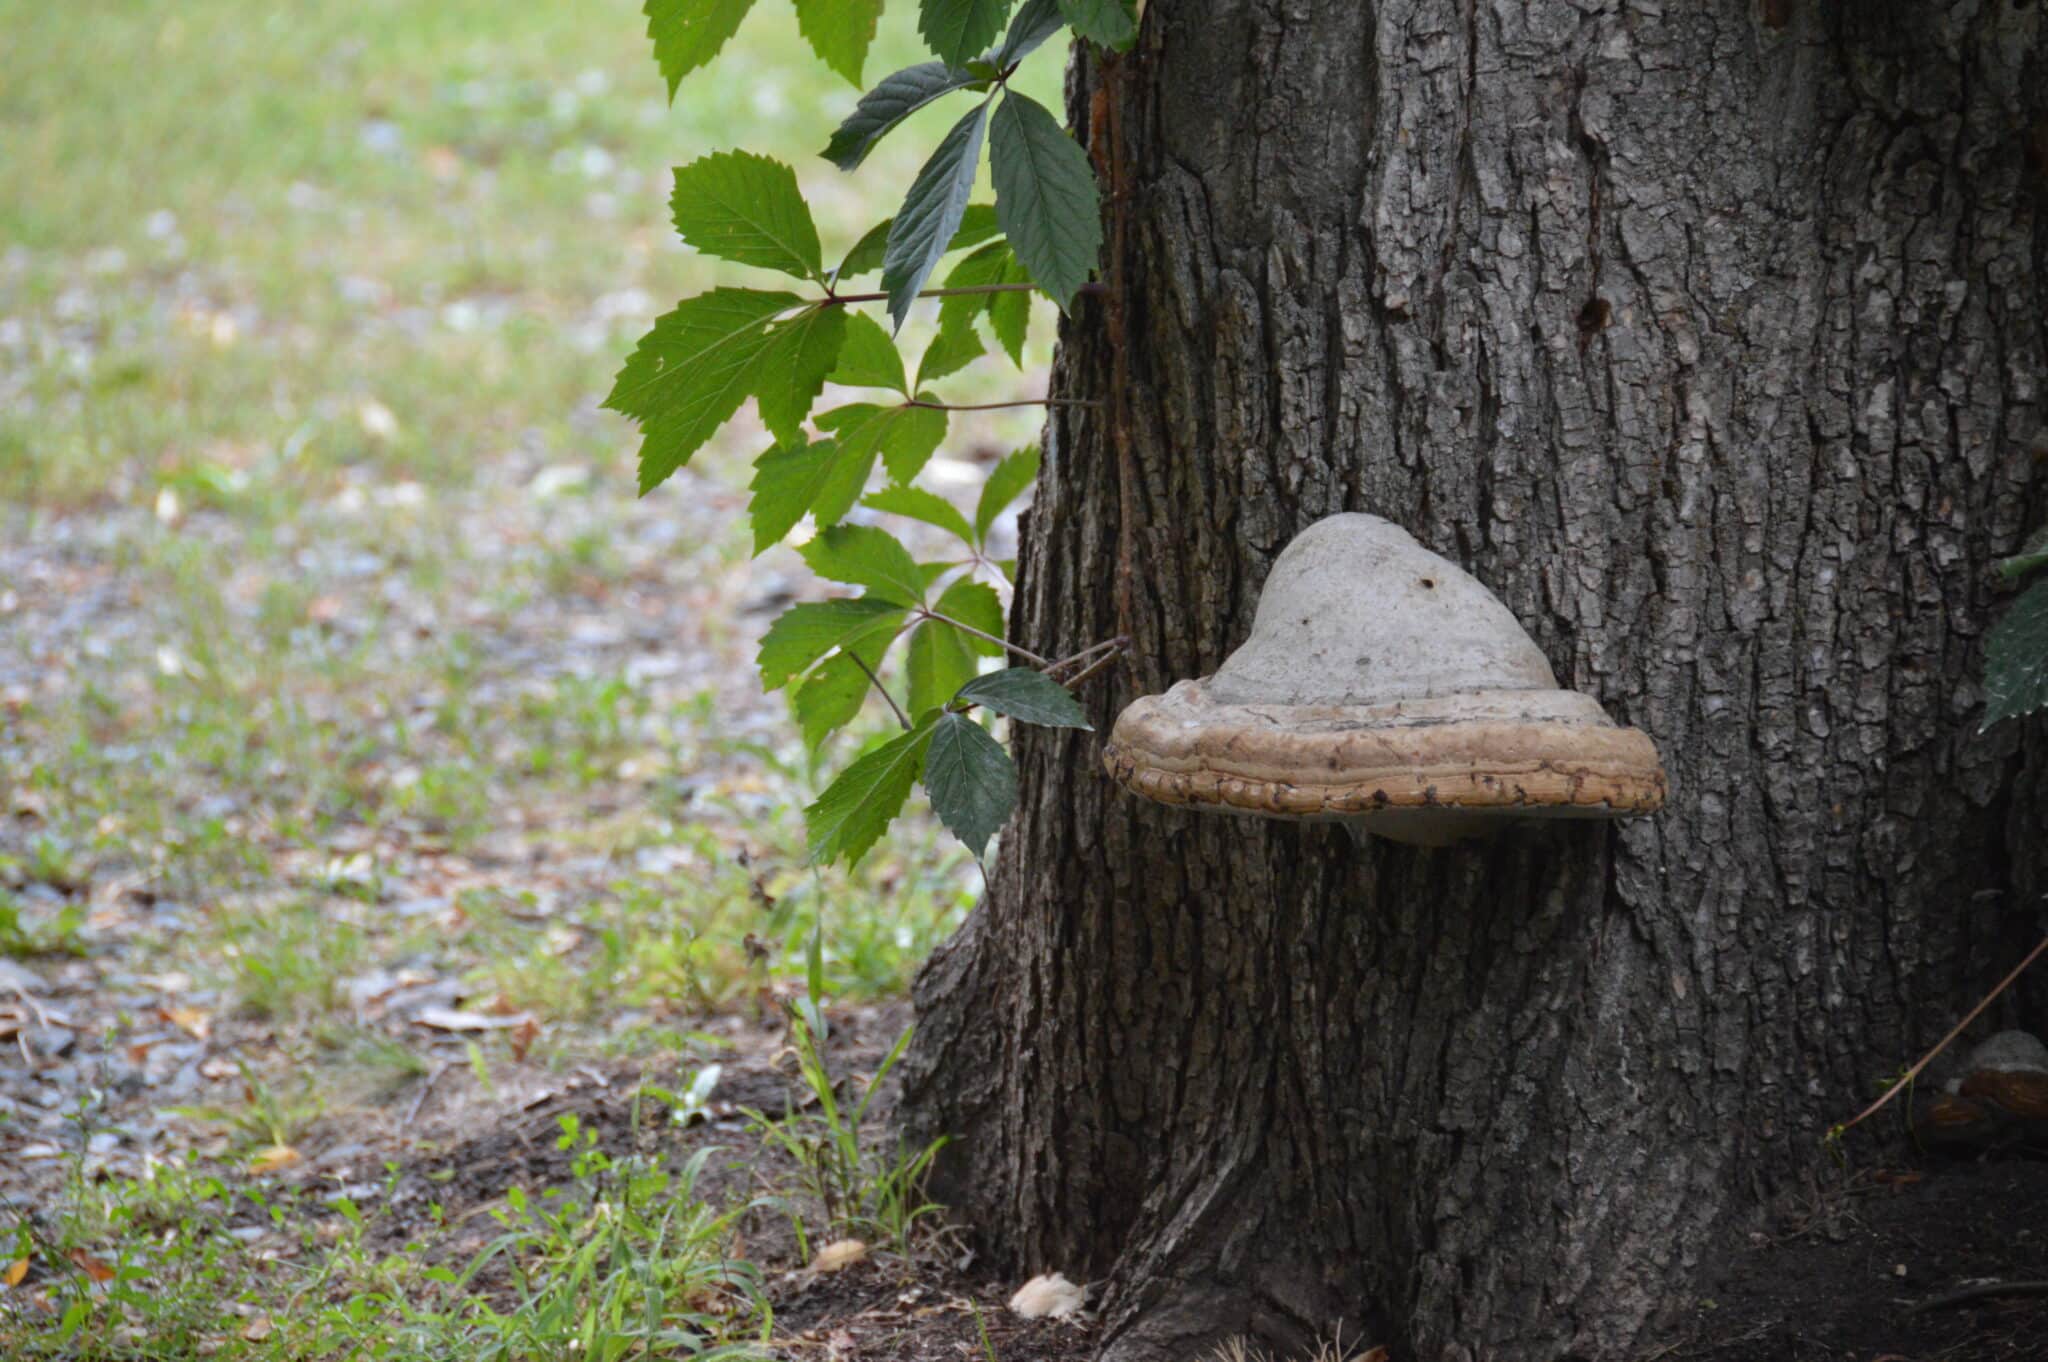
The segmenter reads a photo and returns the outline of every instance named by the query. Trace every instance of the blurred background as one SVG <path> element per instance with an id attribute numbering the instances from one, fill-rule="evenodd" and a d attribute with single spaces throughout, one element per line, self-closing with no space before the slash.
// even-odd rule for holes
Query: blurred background
<path id="1" fill-rule="evenodd" d="M 801 807 L 818 788 L 779 695 L 762 696 L 751 662 L 757 635 L 789 599 L 818 590 L 788 548 L 752 561 L 743 513 L 751 461 L 772 443 L 748 410 L 679 478 L 635 499 L 636 431 L 598 406 L 619 364 L 655 316 L 723 275 L 678 245 L 666 217 L 670 166 L 737 145 L 794 163 L 833 258 L 893 208 L 955 110 L 930 109 L 850 178 L 816 155 L 858 93 L 813 58 L 781 0 L 762 0 L 726 52 L 667 103 L 636 3 L 523 4 L 414 0 L 284 5 L 247 0 L 0 2 L 0 1003 L 10 1059 L 0 1060 L 0 1194 L 50 1197 L 54 1177 L 117 1178 L 193 1149 L 214 1157 L 362 1142 L 405 1123 L 391 1095 L 456 1054 L 503 1101 L 580 1063 L 668 1050 L 710 1053 L 789 987 L 816 924 L 834 998 L 887 1003 L 973 899 L 979 872 L 918 817 L 848 876 L 804 868 Z M 1031 412 L 959 416 L 927 482 L 940 490 L 1036 432 Z M 1041 304 L 1023 375 L 997 353 L 946 384 L 955 402 L 1042 392 L 1053 318 Z M 899 3 L 868 56 L 867 83 L 925 55 Z M 1047 50 L 1021 83 L 1056 108 L 1064 58 Z"/>

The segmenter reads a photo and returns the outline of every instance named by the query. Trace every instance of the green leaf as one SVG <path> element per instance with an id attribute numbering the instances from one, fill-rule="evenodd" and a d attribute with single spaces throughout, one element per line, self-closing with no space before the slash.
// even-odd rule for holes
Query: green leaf
<path id="1" fill-rule="evenodd" d="M 980 631 L 980 636 L 956 629 L 969 650 L 981 656 L 996 657 L 1007 651 L 999 640 L 1004 637 L 1005 623 L 1001 598 L 990 585 L 969 579 L 961 579 L 950 585 L 933 608 L 935 613 Z M 951 699 L 950 690 L 942 699 Z"/>
<path id="2" fill-rule="evenodd" d="M 1015 366 L 1023 366 L 1023 353 L 1028 331 L 1032 293 L 1021 290 L 989 295 L 988 314 L 992 330 Z M 1013 257 L 1008 270 L 998 282 L 1011 283 L 1029 283 L 1029 276 Z"/>
<path id="3" fill-rule="evenodd" d="M 742 150 L 707 155 L 675 170 L 670 204 L 674 222 L 683 241 L 699 251 L 736 263 L 778 270 L 799 278 L 821 279 L 821 248 L 813 218 L 799 190 L 794 170 L 784 163 Z"/>
<path id="4" fill-rule="evenodd" d="M 854 171 L 883 138 L 912 113 L 949 93 L 979 83 L 973 76 L 962 70 L 949 69 L 944 62 L 926 62 L 893 72 L 860 98 L 854 110 L 835 131 L 822 155 L 843 171 Z"/>
<path id="5" fill-rule="evenodd" d="M 834 442 L 826 440 L 799 446 L 778 446 L 767 451 L 756 461 L 749 512 L 756 556 L 783 539 L 817 500 L 831 474 L 838 449 Z"/>
<path id="6" fill-rule="evenodd" d="M 866 488 L 877 456 L 875 448 L 851 448 L 839 440 L 837 452 L 811 508 L 815 523 L 821 530 L 837 523 L 848 514 Z"/>
<path id="7" fill-rule="evenodd" d="M 861 84 L 865 59 L 883 9 L 884 0 L 794 0 L 799 30 L 822 62 L 857 87 Z"/>
<path id="8" fill-rule="evenodd" d="M 943 823 L 979 859 L 992 835 L 1005 823 L 1017 804 L 1017 776 L 1013 762 L 1000 744 L 979 724 L 959 713 L 940 714 L 932 732 L 924 765 L 924 783 L 933 808 Z"/>
<path id="9" fill-rule="evenodd" d="M 1015 667 L 985 674 L 966 683 L 954 697 L 959 701 L 975 704 L 1018 721 L 1051 727 L 1061 727 L 1087 730 L 1092 728 L 1078 703 L 1067 689 L 1031 668 Z"/>
<path id="10" fill-rule="evenodd" d="M 756 659 L 765 691 L 775 690 L 835 649 L 852 648 L 892 635 L 908 613 L 902 606 L 882 598 L 869 596 L 794 604 L 773 622 L 763 639 Z"/>
<path id="11" fill-rule="evenodd" d="M 916 177 L 901 209 L 894 218 L 885 253 L 882 287 L 889 295 L 888 310 L 898 328 L 962 222 L 979 163 L 982 140 L 988 117 L 988 103 L 983 101 L 953 127 Z M 1003 212 L 999 198 L 997 213 L 1000 221 Z"/>
<path id="12" fill-rule="evenodd" d="M 1137 29 L 1133 0 L 1057 0 L 1059 9 L 1078 35 L 1117 51 L 1127 50 L 1135 40 Z"/>
<path id="13" fill-rule="evenodd" d="M 908 397 L 910 390 L 901 355 L 887 331 L 869 316 L 856 312 L 847 314 L 846 332 L 836 368 L 830 376 L 832 382 L 846 386 L 879 387 L 892 389 Z"/>
<path id="14" fill-rule="evenodd" d="M 1027 0 L 1013 18 L 1000 47 L 993 55 L 993 64 L 1000 70 L 1007 70 L 1051 38 L 1068 22 L 1058 0 Z"/>
<path id="15" fill-rule="evenodd" d="M 807 750 L 815 754 L 827 737 L 856 718 L 870 691 L 871 681 L 850 653 L 842 650 L 823 661 L 805 678 L 792 697 L 791 704 L 800 727 Z M 853 650 L 872 668 L 878 660 L 880 640 L 871 640 L 864 648 Z"/>
<path id="16" fill-rule="evenodd" d="M 802 426 L 840 355 L 847 324 L 847 313 L 840 307 L 817 306 L 770 328 L 769 342 L 757 366 L 756 395 L 760 418 L 779 442 L 793 445 L 803 438 Z"/>
<path id="17" fill-rule="evenodd" d="M 940 334 L 970 358 L 982 352 L 978 344 L 969 351 L 960 338 L 963 333 L 971 332 L 974 320 L 985 313 L 990 318 L 991 326 L 1015 362 L 1020 366 L 1031 297 L 1028 287 L 1013 291 L 981 294 L 953 294 L 940 300 Z M 1028 285 L 1032 282 L 1007 241 L 999 239 L 977 249 L 960 261 L 944 279 L 945 288 L 965 288 L 1007 284 Z M 927 377 L 925 368 L 920 369 L 920 383 Z"/>
<path id="18" fill-rule="evenodd" d="M 834 433 L 850 458 L 871 460 L 879 452 L 893 481 L 908 484 L 931 458 L 944 438 L 948 424 L 947 413 L 940 408 L 902 404 L 888 407 L 856 402 L 821 413 L 816 424 Z"/>
<path id="19" fill-rule="evenodd" d="M 919 31 L 932 52 L 951 67 L 960 68 L 977 56 L 995 40 L 1011 7 L 1011 0 L 920 0 Z"/>
<path id="20" fill-rule="evenodd" d="M 886 513 L 899 515 L 938 527 L 956 536 L 972 548 L 975 543 L 974 532 L 964 516 L 949 500 L 921 487 L 893 486 L 863 498 L 863 504 Z"/>
<path id="21" fill-rule="evenodd" d="M 932 736 L 933 722 L 928 721 L 859 758 L 840 774 L 805 811 L 811 862 L 822 865 L 843 859 L 850 867 L 858 861 L 894 820 L 923 768 L 925 752 Z"/>
<path id="22" fill-rule="evenodd" d="M 984 541 L 991 527 L 1004 509 L 1035 484 L 1040 464 L 1040 455 L 1037 446 L 1024 446 L 1004 458 L 990 474 L 983 486 L 976 509 L 974 520 L 977 536 Z"/>
<path id="23" fill-rule="evenodd" d="M 964 684 L 976 675 L 978 668 L 973 654 L 965 645 L 966 635 L 947 625 L 928 620 L 916 627 L 909 637 L 907 649 L 908 704 L 912 713 L 920 713 L 940 707 Z"/>
<path id="24" fill-rule="evenodd" d="M 2048 526 L 2044 526 L 2030 539 L 2017 555 L 2007 558 L 1999 564 L 2000 573 L 2010 578 L 2016 578 L 2039 567 L 2048 566 Z"/>
<path id="25" fill-rule="evenodd" d="M 919 362 L 917 380 L 919 387 L 948 376 L 966 367 L 985 352 L 985 345 L 970 325 L 965 329 L 949 330 L 942 328 L 926 349 Z"/>
<path id="26" fill-rule="evenodd" d="M 812 570 L 830 580 L 869 588 L 871 597 L 891 600 L 905 606 L 921 603 L 924 595 L 924 580 L 914 559 L 897 539 L 876 527 L 839 525 L 822 532 L 799 550 Z"/>
<path id="27" fill-rule="evenodd" d="M 839 279 L 850 279 L 881 267 L 889 233 L 893 226 L 894 218 L 882 221 L 866 233 L 849 253 L 838 272 Z M 1000 232 L 993 204 L 969 204 L 962 216 L 961 224 L 946 248 L 949 253 L 978 245 Z"/>
<path id="28" fill-rule="evenodd" d="M 1065 311 L 1097 263 L 1103 236 L 1094 175 L 1086 154 L 1043 106 L 1011 90 L 995 113 L 991 133 L 992 173 L 997 194 L 997 216 L 1010 243 L 1031 277 Z"/>
<path id="29" fill-rule="evenodd" d="M 648 32 L 659 68 L 667 81 L 671 102 L 683 76 L 710 61 L 737 30 L 752 5 L 752 0 L 647 0 L 642 10 L 648 20 Z"/>
<path id="30" fill-rule="evenodd" d="M 1985 681 L 1986 711 L 1979 732 L 2002 720 L 2021 717 L 2048 707 L 2048 580 L 2037 582 L 2014 601 L 1988 637 Z"/>
<path id="31" fill-rule="evenodd" d="M 643 495 L 678 470 L 738 408 L 755 387 L 758 362 L 769 345 L 768 319 L 804 302 L 793 294 L 739 289 L 718 289 L 683 302 L 658 320 L 625 363 L 603 405 L 637 420 L 643 433 L 639 485 Z"/>

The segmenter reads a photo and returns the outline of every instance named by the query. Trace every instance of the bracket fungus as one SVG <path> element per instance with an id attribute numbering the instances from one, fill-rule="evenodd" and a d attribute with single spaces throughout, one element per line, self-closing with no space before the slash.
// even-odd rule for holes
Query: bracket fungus
<path id="1" fill-rule="evenodd" d="M 1666 778 L 1654 745 L 1644 733 L 1617 725 L 1591 697 L 1559 688 L 1549 662 L 1503 604 L 1475 579 L 1381 517 L 1352 513 L 1328 517 L 1302 532 L 1280 555 L 1264 587 L 1250 637 L 1210 678 L 1180 682 L 1163 694 L 1136 699 L 1117 719 L 1103 757 L 1108 772 L 1128 789 L 1161 803 L 1258 816 L 1345 823 L 1352 831 L 1425 846 L 1443 846 L 1498 826 L 1504 817 L 1620 818 L 1655 812 L 1664 801 Z"/>

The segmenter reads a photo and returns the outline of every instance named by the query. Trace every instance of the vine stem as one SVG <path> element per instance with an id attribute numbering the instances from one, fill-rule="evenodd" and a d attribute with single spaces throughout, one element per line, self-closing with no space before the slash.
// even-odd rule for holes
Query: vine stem
<path id="1" fill-rule="evenodd" d="M 998 646 L 1037 665 L 1040 669 L 1050 669 L 1057 664 L 1035 653 L 961 621 L 924 607 L 917 607 L 921 618 L 947 624 Z"/>
<path id="2" fill-rule="evenodd" d="M 1059 683 L 1071 690 L 1100 672 L 1123 655 L 1129 644 L 1128 637 L 1120 636 L 1099 647 L 1107 647 L 1107 651 L 1069 679 L 1063 679 Z"/>
<path id="3" fill-rule="evenodd" d="M 916 296 L 921 299 L 1036 291 L 1038 286 L 1030 283 L 1002 283 L 996 284 L 950 286 L 921 290 Z M 892 296 L 887 290 L 856 293 L 830 293 L 818 302 L 824 305 L 841 305 L 889 300 Z M 1104 284 L 1092 280 L 1081 285 L 1078 292 L 1082 294 L 1098 294 L 1104 291 Z"/>
<path id="4" fill-rule="evenodd" d="M 876 691 L 881 695 L 898 720 L 903 730 L 910 731 L 912 726 L 905 713 L 883 685 L 876 673 L 860 658 L 848 649 L 846 654 L 867 677 Z"/>
<path id="5" fill-rule="evenodd" d="M 1923 1069 L 1938 1056 L 1998 997 L 2039 957 L 2048 950 L 2048 936 L 2044 936 L 2028 955 L 1975 1006 L 1928 1052 L 1899 1080 L 1893 1084 L 1877 1099 L 1851 1119 L 1833 1129 L 1829 1136 L 1837 1138 L 1879 1111 L 1904 1089 L 1908 1088 Z"/>
<path id="6" fill-rule="evenodd" d="M 1096 407 L 1101 405 L 1098 401 L 1087 399 L 1052 398 L 1048 397 L 965 404 L 936 402 L 913 399 L 903 404 L 907 407 L 947 411 L 982 411 L 1035 406 L 1054 407 Z"/>
<path id="7" fill-rule="evenodd" d="M 1090 665 L 1078 675 L 1084 676 L 1092 673 L 1093 669 L 1106 659 L 1098 659 L 1097 655 L 1105 652 L 1120 653 L 1130 642 L 1128 636 L 1119 636 L 1099 642 L 1054 662 L 1048 670 L 1048 675 L 1088 661 Z"/>

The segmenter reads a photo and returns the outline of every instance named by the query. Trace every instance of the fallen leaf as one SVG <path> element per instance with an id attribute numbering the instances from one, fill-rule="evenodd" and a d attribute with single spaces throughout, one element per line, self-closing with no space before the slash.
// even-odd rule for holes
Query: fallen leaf
<path id="1" fill-rule="evenodd" d="M 23 1257 L 9 1264 L 0 1276 L 0 1282 L 10 1288 L 18 1286 L 25 1277 L 30 1265 L 29 1258 Z"/>
<path id="2" fill-rule="evenodd" d="M 541 1033 L 539 1022 L 529 1015 L 512 1032 L 510 1039 L 514 1059 L 523 1063 L 532 1045 Z"/>
<path id="3" fill-rule="evenodd" d="M 271 1318 L 267 1315 L 259 1315 L 241 1330 L 241 1337 L 247 1341 L 260 1342 L 268 1338 L 272 1332 L 274 1327 Z"/>
<path id="4" fill-rule="evenodd" d="M 469 1032 L 517 1028 L 531 1019 L 530 1015 L 498 1016 L 438 1006 L 431 1006 L 423 1009 L 414 1019 L 413 1025 L 451 1032 Z"/>
<path id="5" fill-rule="evenodd" d="M 1008 1308 L 1019 1316 L 1029 1319 L 1046 1318 L 1063 1319 L 1079 1314 L 1085 1301 L 1085 1290 L 1068 1281 L 1061 1272 L 1034 1277 L 1016 1292 L 1008 1303 Z"/>
<path id="6" fill-rule="evenodd" d="M 813 1272 L 830 1273 L 839 1271 L 861 1261 L 867 1256 L 868 1246 L 861 1240 L 850 1238 L 835 1241 L 824 1246 L 818 1252 L 811 1265 Z"/>
<path id="7" fill-rule="evenodd" d="M 75 1248 L 67 1252 L 67 1259 L 75 1266 L 95 1282 L 105 1282 L 113 1279 L 116 1274 L 113 1269 L 82 1249 Z"/>
<path id="8" fill-rule="evenodd" d="M 293 1147 L 286 1145 L 275 1145 L 260 1151 L 250 1162 L 250 1171 L 256 1173 L 269 1173 L 301 1162 L 303 1156 Z"/>
<path id="9" fill-rule="evenodd" d="M 169 1007 L 159 1009 L 161 1017 L 184 1031 L 195 1039 L 206 1040 L 210 1037 L 211 1021 L 209 1014 L 197 1008 L 185 1007 Z"/>

